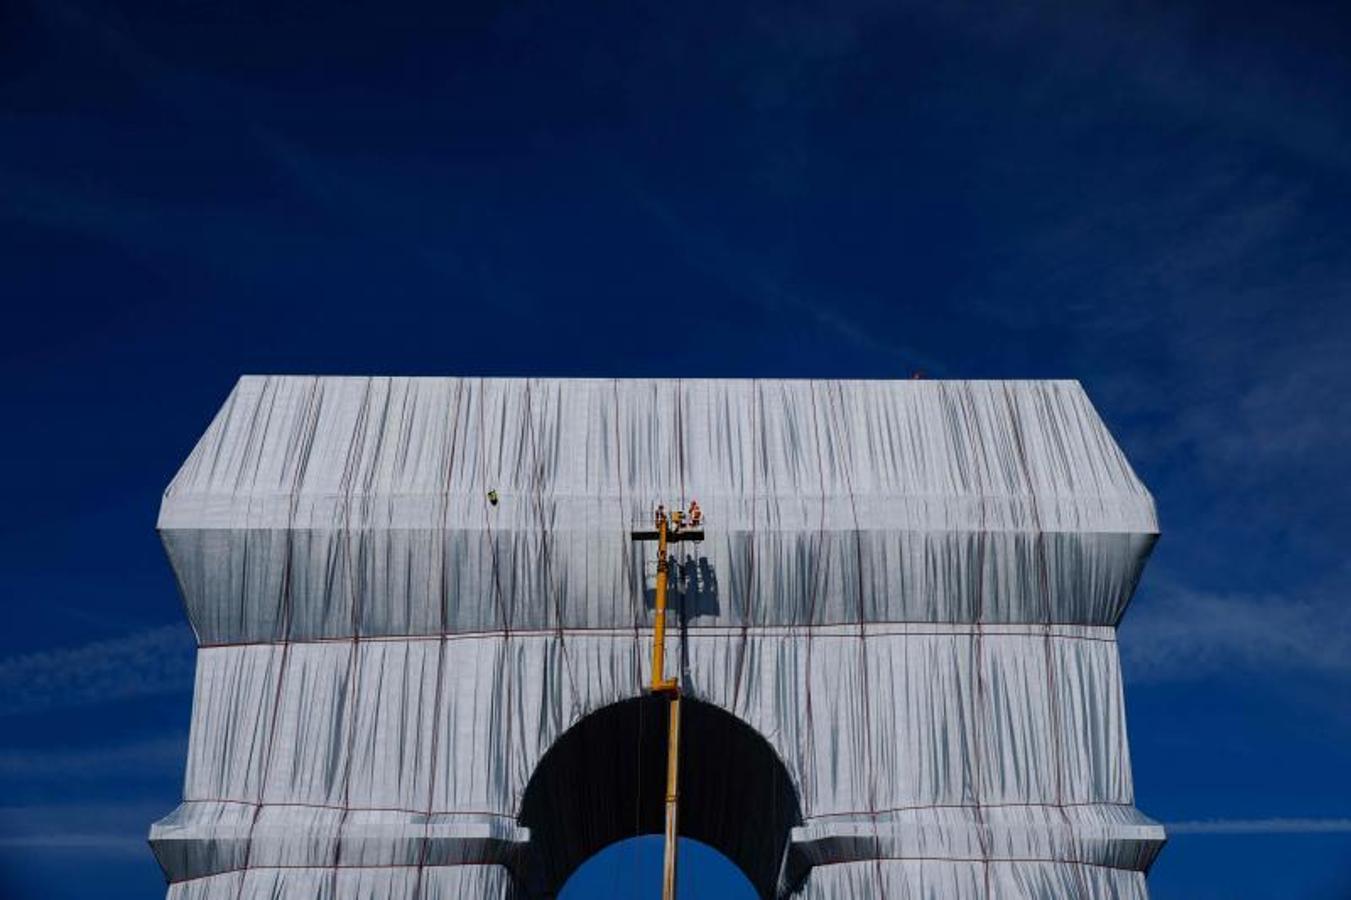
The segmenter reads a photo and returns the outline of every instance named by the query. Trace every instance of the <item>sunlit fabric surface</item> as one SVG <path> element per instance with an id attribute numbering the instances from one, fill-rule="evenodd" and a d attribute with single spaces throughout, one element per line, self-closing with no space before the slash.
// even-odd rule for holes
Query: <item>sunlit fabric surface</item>
<path id="1" fill-rule="evenodd" d="M 1134 808 L 1115 632 L 1158 532 L 1152 503 L 1076 382 L 896 382 L 272 377 L 242 379 L 166 491 L 159 526 L 201 646 L 184 803 L 150 832 L 173 898 L 535 896 L 558 888 L 543 859 L 571 859 L 641 828 L 615 811 L 615 792 L 581 781 L 557 807 L 602 828 L 550 829 L 546 848 L 520 820 L 523 800 L 549 748 L 588 715 L 642 693 L 651 645 L 654 549 L 628 538 L 660 502 L 675 508 L 697 498 L 708 522 L 703 543 L 675 545 L 674 601 L 683 624 L 669 639 L 688 694 L 750 726 L 789 785 L 795 823 L 766 841 L 751 798 L 728 797 L 717 847 L 757 878 L 760 893 L 825 898 L 920 897 L 1139 898 L 1164 832 Z M 717 756 L 720 730 L 689 752 Z"/>

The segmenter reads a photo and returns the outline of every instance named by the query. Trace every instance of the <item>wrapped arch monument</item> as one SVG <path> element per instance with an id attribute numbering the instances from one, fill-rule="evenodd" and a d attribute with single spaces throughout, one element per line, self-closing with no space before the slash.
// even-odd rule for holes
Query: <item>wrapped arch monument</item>
<path id="1" fill-rule="evenodd" d="M 680 830 L 729 856 L 765 898 L 1146 898 L 1145 875 L 1165 839 L 1163 830 L 1134 807 L 1116 632 L 1158 531 L 1153 504 L 1077 383 L 244 377 L 166 490 L 158 524 L 200 646 L 184 799 L 149 835 L 174 900 L 281 898 L 528 898 L 553 896 L 580 862 L 616 839 L 661 831 L 665 719 L 644 690 L 651 641 L 655 549 L 629 539 L 657 504 L 703 506 L 706 538 L 674 546 L 670 656 L 684 687 Z"/>

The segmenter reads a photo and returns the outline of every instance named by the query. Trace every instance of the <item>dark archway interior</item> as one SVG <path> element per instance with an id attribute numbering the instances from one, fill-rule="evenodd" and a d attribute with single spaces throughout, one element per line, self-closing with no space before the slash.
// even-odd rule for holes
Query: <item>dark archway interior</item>
<path id="1" fill-rule="evenodd" d="M 595 853 L 614 842 L 641 834 L 661 834 L 664 824 L 665 760 L 668 700 L 651 695 L 622 702 L 593 712 L 563 735 L 544 756 L 531 778 L 522 801 L 519 822 L 531 829 L 530 853 L 523 872 L 532 895 L 546 897 L 556 894 L 573 871 Z M 687 698 L 682 701 L 679 833 L 715 848 L 741 868 L 763 898 L 776 897 L 780 871 L 792 828 L 801 821 L 800 804 L 788 773 L 769 744 L 747 724 L 714 706 Z"/>

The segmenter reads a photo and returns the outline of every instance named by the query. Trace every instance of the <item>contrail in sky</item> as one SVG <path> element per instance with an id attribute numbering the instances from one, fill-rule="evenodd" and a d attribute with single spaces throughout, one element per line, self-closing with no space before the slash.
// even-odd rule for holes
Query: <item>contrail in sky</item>
<path id="1" fill-rule="evenodd" d="M 1230 819 L 1200 820 L 1166 823 L 1165 827 L 1170 835 L 1193 834 L 1251 834 L 1255 835 L 1286 834 L 1351 833 L 1351 818 L 1264 818 L 1260 819 Z"/>

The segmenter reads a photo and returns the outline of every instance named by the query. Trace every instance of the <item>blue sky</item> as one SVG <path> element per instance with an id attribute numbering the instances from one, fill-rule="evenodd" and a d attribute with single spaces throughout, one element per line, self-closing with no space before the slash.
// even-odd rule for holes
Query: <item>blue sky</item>
<path id="1" fill-rule="evenodd" d="M 18 897 L 155 897 L 163 887 L 143 834 L 177 802 L 191 696 L 192 644 L 153 528 L 160 492 L 240 372 L 895 377 L 1078 377 L 1158 500 L 1164 533 L 1121 636 L 1138 804 L 1174 832 L 1150 880 L 1156 899 L 1351 897 L 1351 493 L 1346 475 L 1351 364 L 1351 20 L 1333 4 L 896 3 L 567 5 L 394 5 L 10 0 L 0 10 L 0 397 L 9 425 L 0 447 L 8 477 L 0 530 L 0 895 Z M 567 900 L 600 897 L 654 862 L 651 845 L 618 848 L 577 876 Z M 749 897 L 706 853 L 692 854 L 688 878 L 702 897 Z"/>

